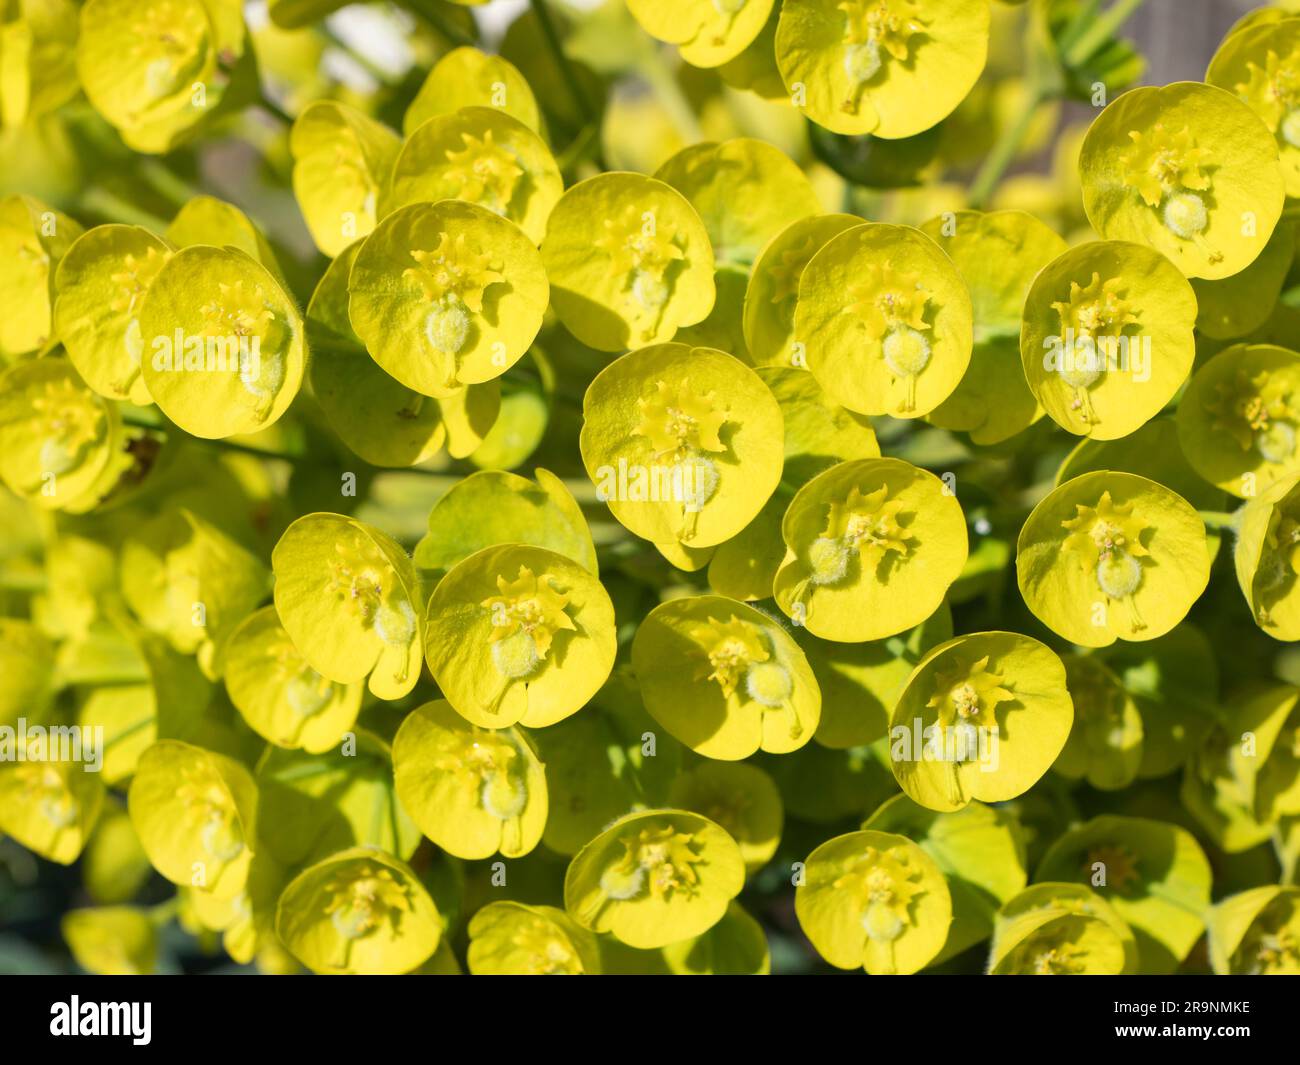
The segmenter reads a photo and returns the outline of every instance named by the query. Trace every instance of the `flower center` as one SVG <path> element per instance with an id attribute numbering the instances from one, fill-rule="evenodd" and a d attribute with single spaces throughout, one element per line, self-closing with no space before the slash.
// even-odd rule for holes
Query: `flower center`
<path id="1" fill-rule="evenodd" d="M 76 824 L 81 815 L 81 805 L 68 787 L 62 775 L 53 766 L 28 763 L 17 767 L 14 771 L 22 782 L 24 796 L 35 805 L 45 819 L 58 831 Z"/>
<path id="2" fill-rule="evenodd" d="M 468 132 L 462 133 L 463 149 L 448 149 L 445 154 L 449 164 L 448 175 L 461 185 L 460 198 L 481 203 L 498 214 L 504 214 L 511 202 L 524 171 L 518 164 L 516 157 L 505 147 L 495 142 L 492 130 L 487 130 L 481 139 Z"/>
<path id="3" fill-rule="evenodd" d="M 326 889 L 327 901 L 325 909 L 334 928 L 343 939 L 349 942 L 367 937 L 387 925 L 395 934 L 399 929 L 402 916 L 413 911 L 408 889 L 397 881 L 390 870 L 364 861 L 360 866 L 338 874 Z"/>
<path id="4" fill-rule="evenodd" d="M 635 835 L 621 840 L 624 852 L 621 858 L 606 869 L 601 878 L 601 888 L 609 899 L 628 900 L 647 895 L 666 901 L 678 895 L 693 897 L 699 890 L 698 866 L 701 860 L 700 847 L 692 834 L 679 831 L 671 826 L 641 828 Z"/>
<path id="5" fill-rule="evenodd" d="M 531 918 L 517 927 L 512 936 L 511 943 L 526 955 L 526 972 L 535 975 L 577 975 L 583 972 L 581 961 L 567 940 L 555 931 L 554 926 L 540 918 Z"/>
<path id="6" fill-rule="evenodd" d="M 1223 255 L 1208 244 L 1203 234 L 1210 224 L 1206 198 L 1211 188 L 1211 180 L 1207 172 L 1211 151 L 1197 146 L 1188 126 L 1174 132 L 1157 122 L 1149 131 L 1130 131 L 1131 150 L 1121 157 L 1125 182 L 1136 190 L 1148 207 L 1160 212 L 1161 221 L 1175 236 L 1196 243 L 1208 256 L 1211 262 L 1222 261 Z"/>
<path id="7" fill-rule="evenodd" d="M 1069 531 L 1064 546 L 1078 557 L 1082 565 L 1094 574 L 1098 587 L 1110 599 L 1129 599 L 1131 608 L 1136 609 L 1132 599 L 1142 581 L 1143 571 L 1141 559 L 1150 555 L 1140 537 L 1149 527 L 1133 514 L 1133 504 L 1115 505 L 1107 490 L 1094 508 L 1077 503 L 1075 518 L 1062 522 L 1062 526 Z"/>
<path id="8" fill-rule="evenodd" d="M 727 411 L 715 402 L 715 392 L 703 394 L 693 391 L 688 381 L 680 382 L 675 392 L 668 383 L 661 380 L 656 382 L 654 395 L 637 400 L 642 420 L 633 433 L 649 440 L 656 458 L 668 457 L 673 461 L 684 461 L 703 452 L 721 453 L 727 449 L 718 435 L 727 418 Z"/>
<path id="9" fill-rule="evenodd" d="M 503 274 L 493 266 L 491 254 L 477 251 L 462 232 L 454 237 L 444 231 L 435 250 L 415 249 L 410 254 L 417 265 L 406 269 L 402 275 L 417 286 L 430 305 L 425 321 L 425 337 L 436 354 L 455 357 L 467 343 L 472 326 L 472 314 L 482 314 L 486 289 L 505 280 Z M 443 363 L 448 382 L 455 382 L 455 358 Z"/>
<path id="10" fill-rule="evenodd" d="M 930 339 L 925 335 L 931 328 L 925 318 L 931 295 L 919 280 L 919 273 L 898 271 L 888 262 L 882 264 L 870 263 L 864 272 L 864 279 L 849 286 L 845 312 L 855 316 L 871 341 L 880 345 L 881 356 L 896 379 L 905 380 L 908 394 L 902 408 L 909 411 L 915 405 L 915 380 L 929 363 L 932 351 Z"/>
<path id="11" fill-rule="evenodd" d="M 925 24 L 920 18 L 920 7 L 914 0 L 844 0 L 836 6 L 844 15 L 843 45 L 844 49 L 843 69 L 849 83 L 850 90 L 840 107 L 845 113 L 858 111 L 864 86 L 881 71 L 886 55 L 898 62 L 907 61 L 912 48 L 912 36 L 925 33 Z"/>
<path id="12" fill-rule="evenodd" d="M 1003 683 L 1003 676 L 989 669 L 989 655 L 970 663 L 955 661 L 936 671 L 934 691 L 926 706 L 936 712 L 936 722 L 947 738 L 950 729 L 955 740 L 959 736 L 963 742 L 953 749 L 953 761 L 964 762 L 974 759 L 979 754 L 978 743 L 970 743 L 972 729 L 997 730 L 995 710 L 998 704 L 1014 699 L 1014 695 Z"/>
<path id="13" fill-rule="evenodd" d="M 66 377 L 44 381 L 40 390 L 31 400 L 32 436 L 40 442 L 40 470 L 36 472 L 38 478 L 45 473 L 64 474 L 74 470 L 85 461 L 94 445 L 102 440 L 108 428 L 103 409 L 91 396 Z"/>
<path id="14" fill-rule="evenodd" d="M 834 584 L 846 576 L 851 555 L 856 551 L 864 568 L 873 570 L 890 552 L 904 559 L 910 553 L 912 536 L 897 521 L 904 502 L 899 499 L 890 499 L 887 485 L 864 495 L 855 484 L 843 502 L 830 504 L 825 532 L 811 545 L 808 562 L 814 584 Z"/>
<path id="15" fill-rule="evenodd" d="M 186 810 L 187 820 L 199 826 L 199 838 L 205 852 L 222 865 L 238 858 L 245 848 L 243 831 L 232 799 L 220 784 L 215 772 L 205 768 L 191 768 L 186 770 L 178 794 Z"/>
<path id="16" fill-rule="evenodd" d="M 1285 143 L 1295 147 L 1300 146 L 1300 57 L 1295 52 L 1283 59 L 1277 52 L 1269 50 L 1263 65 L 1253 61 L 1248 63 L 1249 81 L 1235 85 L 1235 90 Z"/>
<path id="17" fill-rule="evenodd" d="M 501 821 L 507 821 L 519 816 L 527 805 L 529 796 L 526 777 L 527 761 L 514 736 L 508 732 L 501 733 L 475 728 L 458 749 L 440 758 L 437 763 L 439 768 L 456 774 L 466 786 L 477 792 L 479 804 L 484 811 Z"/>
<path id="18" fill-rule="evenodd" d="M 1211 415 L 1214 429 L 1227 435 L 1244 451 L 1254 450 L 1269 462 L 1284 463 L 1290 460 L 1296 449 L 1296 432 L 1288 385 L 1279 377 L 1262 372 L 1252 376 L 1242 367 L 1229 381 L 1221 383 L 1213 396 L 1207 397 L 1205 405 Z"/>
<path id="19" fill-rule="evenodd" d="M 1267 906 L 1251 926 L 1234 955 L 1232 970 L 1255 975 L 1276 972 L 1295 972 L 1300 966 L 1300 938 L 1295 929 L 1296 907 L 1292 900 L 1281 895 Z"/>
<path id="20" fill-rule="evenodd" d="M 859 912 L 861 925 L 872 940 L 885 943 L 892 942 L 901 936 L 910 920 L 909 907 L 924 891 L 914 883 L 918 876 L 892 852 L 870 847 L 833 883 L 834 890 L 844 893 L 855 901 Z"/>
<path id="21" fill-rule="evenodd" d="M 1091 880 L 1097 865 L 1101 864 L 1105 877 L 1105 883 L 1108 888 L 1121 894 L 1131 894 L 1140 884 L 1140 875 L 1137 858 L 1129 848 L 1115 844 L 1099 844 L 1089 850 L 1085 862 L 1084 875 Z"/>
<path id="22" fill-rule="evenodd" d="M 499 574 L 496 579 L 499 594 L 482 601 L 481 606 L 490 612 L 493 628 L 490 636 L 494 666 L 502 676 L 513 680 L 531 676 L 543 667 L 556 634 L 563 630 L 574 631 L 576 627 L 566 611 L 569 598 L 554 586 L 554 578 L 547 574 L 534 574 L 529 567 L 522 565 L 513 581 Z"/>
<path id="23" fill-rule="evenodd" d="M 685 261 L 685 253 L 679 245 L 674 231 L 671 227 L 659 222 L 652 211 L 638 212 L 636 205 L 628 204 L 618 219 L 605 219 L 603 232 L 595 244 L 609 256 L 614 274 L 625 278 L 636 308 L 642 312 L 648 312 L 656 323 L 670 297 L 675 264 Z"/>

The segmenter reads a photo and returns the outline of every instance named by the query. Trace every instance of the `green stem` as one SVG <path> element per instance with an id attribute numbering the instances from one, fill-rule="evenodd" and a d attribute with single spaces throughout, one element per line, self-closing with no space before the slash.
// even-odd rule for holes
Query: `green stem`
<path id="1" fill-rule="evenodd" d="M 80 210 L 112 221 L 140 226 L 156 233 L 162 233 L 167 228 L 167 222 L 159 217 L 132 204 L 109 190 L 99 186 L 90 186 L 80 197 Z"/>
<path id="2" fill-rule="evenodd" d="M 406 0 L 405 6 L 414 13 L 425 20 L 437 33 L 455 46 L 473 46 L 476 42 L 472 37 L 449 22 L 436 5 L 425 0 Z"/>
<path id="3" fill-rule="evenodd" d="M 363 54 L 352 47 L 325 22 L 319 22 L 315 28 L 328 43 L 332 47 L 343 53 L 360 67 L 381 85 L 393 85 L 393 76 Z"/>
<path id="4" fill-rule="evenodd" d="M 1039 109 L 1051 97 L 1034 85 L 1017 118 L 1004 130 L 977 175 L 969 190 L 968 196 L 970 207 L 977 209 L 983 209 L 1008 168 L 1016 157 L 1029 131 Z"/>
<path id="5" fill-rule="evenodd" d="M 123 410 L 120 416 L 123 424 L 150 430 L 179 438 L 196 445 L 215 448 L 248 455 L 262 459 L 283 461 L 294 463 L 303 461 L 305 456 L 265 449 L 225 439 L 210 439 L 193 436 L 169 422 L 160 422 L 145 416 L 135 415 Z"/>
<path id="6" fill-rule="evenodd" d="M 562 172 L 568 170 L 585 156 L 593 143 L 598 140 L 600 131 L 597 125 L 589 122 L 573 139 L 556 158 L 556 164 Z"/>
<path id="7" fill-rule="evenodd" d="M 156 159 L 143 159 L 136 164 L 136 172 L 152 190 L 179 209 L 196 197 L 200 195 L 201 191 Z"/>
<path id="8" fill-rule="evenodd" d="M 285 111 L 281 107 L 268 97 L 263 89 L 256 105 L 281 122 L 287 127 L 292 127 L 295 121 L 294 116 Z"/>
<path id="9" fill-rule="evenodd" d="M 1081 36 L 1069 47 L 1064 56 L 1065 64 L 1071 68 L 1076 68 L 1089 60 L 1142 5 L 1145 0 L 1117 0 L 1114 4 L 1088 26 Z"/>
<path id="10" fill-rule="evenodd" d="M 588 123 L 595 123 L 597 116 L 589 100 L 583 91 L 572 63 L 564 51 L 554 19 L 546 0 L 530 0 L 530 4 L 548 47 L 566 85 L 567 89 L 580 113 Z"/>
<path id="11" fill-rule="evenodd" d="M 146 913 L 149 918 L 158 928 L 168 923 L 179 913 L 181 906 L 179 895 L 164 901 L 149 908 Z"/>
<path id="12" fill-rule="evenodd" d="M 1209 530 L 1213 531 L 1234 529 L 1237 525 L 1239 518 L 1239 514 L 1232 512 L 1210 511 L 1200 510 L 1199 515 Z"/>

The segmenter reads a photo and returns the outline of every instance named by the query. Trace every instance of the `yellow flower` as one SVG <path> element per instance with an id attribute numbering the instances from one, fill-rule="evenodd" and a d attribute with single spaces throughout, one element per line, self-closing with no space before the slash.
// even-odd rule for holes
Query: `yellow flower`
<path id="1" fill-rule="evenodd" d="M 1249 81 L 1235 85 L 1235 90 L 1265 122 L 1272 131 L 1280 135 L 1287 144 L 1300 148 L 1300 58 L 1293 54 L 1283 59 L 1271 48 L 1267 53 L 1263 66 L 1254 61 L 1248 62 Z"/>
<path id="2" fill-rule="evenodd" d="M 652 396 L 637 400 L 642 420 L 633 433 L 650 439 L 656 458 L 671 456 L 671 461 L 680 462 L 699 451 L 722 452 L 726 449 L 718 434 L 727 419 L 727 411 L 715 406 L 715 391 L 702 394 L 693 390 L 688 380 L 680 381 L 675 397 L 671 385 L 659 379 Z"/>
<path id="3" fill-rule="evenodd" d="M 1287 462 L 1294 456 L 1296 441 L 1291 391 L 1286 380 L 1263 371 L 1253 374 L 1241 366 L 1229 380 L 1218 384 L 1214 394 L 1206 397 L 1205 406 L 1211 415 L 1214 429 L 1234 440 L 1244 452 L 1255 446 L 1267 461 L 1274 462 Z"/>
<path id="4" fill-rule="evenodd" d="M 575 624 L 565 611 L 568 601 L 567 597 L 553 587 L 552 578 L 546 574 L 536 575 L 527 565 L 520 565 L 517 577 L 513 582 L 498 574 L 496 582 L 501 595 L 488 598 L 480 604 L 492 614 L 493 629 L 490 638 L 493 644 L 493 658 L 499 661 L 508 656 L 513 660 L 520 647 L 524 648 L 524 656 L 533 668 L 545 659 L 551 647 L 554 635 L 559 630 L 576 631 Z"/>
<path id="5" fill-rule="evenodd" d="M 1185 126 L 1177 131 L 1171 131 L 1162 123 L 1158 122 L 1148 131 L 1131 130 L 1128 135 L 1133 144 L 1132 150 L 1121 157 L 1121 161 L 1128 170 L 1134 186 L 1149 206 L 1158 208 L 1165 198 L 1185 190 L 1207 191 L 1212 186 L 1204 166 L 1211 155 L 1210 150 L 1197 147 L 1190 129 Z"/>
<path id="6" fill-rule="evenodd" d="M 609 257 L 611 269 L 615 275 L 624 278 L 624 287 L 631 290 L 631 301 L 653 315 L 657 326 L 658 317 L 667 303 L 672 290 L 671 272 L 675 263 L 684 261 L 686 256 L 678 241 L 675 227 L 651 212 L 639 212 L 637 204 L 627 204 L 617 219 L 604 219 L 604 231 L 596 238 L 595 245 Z"/>
<path id="7" fill-rule="evenodd" d="M 842 577 L 847 569 L 847 552 L 856 550 L 866 571 L 873 571 L 890 551 L 906 558 L 910 550 L 909 542 L 915 538 L 897 522 L 905 501 L 900 498 L 889 499 L 889 488 L 887 484 L 864 495 L 857 485 L 853 485 L 842 502 L 831 502 L 828 507 L 828 519 L 821 549 L 815 543 L 809 553 L 816 570 L 818 562 L 838 563 L 843 555 L 843 565 L 833 565 L 821 574 L 827 578 L 835 571 Z M 838 550 L 832 549 L 831 545 L 838 545 Z"/>
<path id="8" fill-rule="evenodd" d="M 620 840 L 623 850 L 622 857 L 607 867 L 601 878 L 601 887 L 610 898 L 624 900 L 646 895 L 667 902 L 679 895 L 689 899 L 697 894 L 700 877 L 697 867 L 702 861 L 701 849 L 693 834 L 679 830 L 670 824 L 651 824 Z"/>
<path id="9" fill-rule="evenodd" d="M 704 648 L 709 664 L 700 670 L 699 677 L 718 682 L 725 698 L 732 696 L 742 680 L 746 678 L 753 664 L 769 661 L 770 656 L 757 627 L 733 616 L 725 623 L 712 616 L 696 628 L 695 637 Z"/>
<path id="10" fill-rule="evenodd" d="M 461 150 L 447 149 L 445 153 L 450 167 L 448 176 L 461 184 L 462 198 L 481 203 L 500 214 L 511 201 L 524 171 L 509 150 L 494 141 L 493 130 L 487 129 L 481 138 L 467 131 L 461 133 L 464 146 Z"/>
<path id="11" fill-rule="evenodd" d="M 936 673 L 934 693 L 927 703 L 927 707 L 937 711 L 937 721 L 945 730 L 966 727 L 997 729 L 994 709 L 997 704 L 1015 699 L 1013 693 L 1001 685 L 1004 677 L 988 670 L 989 655 L 985 655 L 968 666 L 956 660 L 940 669 Z"/>
<path id="12" fill-rule="evenodd" d="M 489 286 L 505 281 L 505 276 L 493 267 L 491 254 L 478 252 L 469 245 L 463 232 L 452 238 L 445 232 L 440 235 L 438 247 L 432 251 L 417 249 L 409 253 L 418 265 L 405 270 L 402 277 L 412 279 L 422 290 L 426 299 L 436 303 L 463 304 L 476 314 L 482 313 L 484 293 Z"/>
<path id="13" fill-rule="evenodd" d="M 840 106 L 842 111 L 852 114 L 858 110 L 865 85 L 879 73 L 884 62 L 882 50 L 901 64 L 907 62 L 912 50 L 912 36 L 925 34 L 926 24 L 919 18 L 920 10 L 914 0 L 843 0 L 835 6 L 844 16 L 844 68 L 849 80 L 850 92 Z"/>

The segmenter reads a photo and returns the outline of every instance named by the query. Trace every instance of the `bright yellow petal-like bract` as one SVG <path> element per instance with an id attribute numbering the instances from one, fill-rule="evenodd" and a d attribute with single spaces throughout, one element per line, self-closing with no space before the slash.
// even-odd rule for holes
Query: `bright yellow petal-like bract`
<path id="1" fill-rule="evenodd" d="M 846 229 L 862 224 L 863 220 L 855 216 L 842 214 L 816 214 L 797 219 L 772 236 L 754 261 L 744 299 L 743 329 L 751 360 L 759 366 L 806 367 L 805 347 L 794 342 L 794 316 L 800 279 L 812 256 L 831 239 Z"/>
<path id="2" fill-rule="evenodd" d="M 318 248 L 330 258 L 337 255 L 356 240 L 368 236 L 377 222 L 380 191 L 386 187 L 401 144 L 397 134 L 352 107 L 331 101 L 318 101 L 304 110 L 294 122 L 289 145 L 294 158 L 293 181 L 295 195 Z"/>
<path id="3" fill-rule="evenodd" d="M 418 708 L 405 719 L 394 741 L 393 755 L 397 794 L 424 834 L 447 852 L 463 859 L 482 859 L 498 852 L 507 858 L 518 858 L 534 849 L 541 840 L 549 808 L 544 768 L 525 735 L 517 728 L 485 729 L 469 723 L 442 699 Z"/>
<path id="4" fill-rule="evenodd" d="M 1104 110 L 1090 128 L 1079 158 L 1088 220 L 1103 238 L 1145 244 L 1167 256 L 1186 277 L 1219 279 L 1239 272 L 1260 256 L 1279 220 L 1285 195 L 1277 145 L 1270 131 L 1248 106 L 1223 89 L 1197 83 L 1183 82 L 1161 87 L 1143 87 L 1121 95 Z"/>
<path id="5" fill-rule="evenodd" d="M 424 963 L 437 950 L 446 923 L 426 889 L 407 864 L 375 848 L 356 847 L 340 852 L 304 870 L 283 890 L 274 921 L 278 935 L 291 952 L 314 972 L 322 974 L 344 973 L 393 975 L 409 972 Z"/>
<path id="6" fill-rule="evenodd" d="M 1137 955 L 1133 932 L 1105 899 L 1082 884 L 1036 883 L 1003 905 L 996 914 L 989 970 L 992 975 L 1119 975 L 1133 970 Z"/>
<path id="7" fill-rule="evenodd" d="M 1300 597 L 1297 593 L 1297 580 L 1300 570 L 1300 479 L 1292 478 L 1274 484 L 1259 496 L 1248 501 L 1241 513 L 1234 555 L 1235 570 L 1240 588 L 1258 625 L 1276 639 L 1291 641 L 1300 639 Z"/>
<path id="8" fill-rule="evenodd" d="M 1222 351 L 1195 372 L 1177 409 L 1178 441 L 1189 463 L 1202 478 L 1238 497 L 1249 499 L 1300 473 L 1300 353 L 1271 344 L 1237 344 Z"/>
<path id="9" fill-rule="evenodd" d="M 1272 975 L 1300 975 L 1300 954 L 1293 945 L 1300 934 L 1300 888 L 1285 886 L 1265 886 L 1247 890 L 1224 899 L 1211 911 L 1208 921 L 1211 964 L 1217 974 Z"/>
<path id="10" fill-rule="evenodd" d="M 809 179 L 791 159 L 771 145 L 748 137 L 721 142 L 695 145 L 673 155 L 654 175 L 680 192 L 698 212 L 708 233 L 717 265 L 750 265 L 767 242 L 788 224 L 821 211 L 819 199 Z"/>
<path id="11" fill-rule="evenodd" d="M 563 180 L 549 150 L 537 134 L 525 124 L 497 108 L 473 106 L 432 117 L 411 132 L 395 162 L 385 200 L 385 214 L 413 203 L 458 199 L 477 204 L 517 224 L 534 244 L 540 244 L 546 232 L 549 215 L 563 192 Z"/>
<path id="12" fill-rule="evenodd" d="M 551 725 L 580 710 L 608 678 L 616 653 L 614 610 L 606 591 L 593 574 L 569 558 L 548 549 L 520 544 L 503 544 L 478 551 L 453 566 L 439 582 L 428 604 L 424 649 L 430 670 L 454 711 L 476 726 L 497 730 L 519 723 L 535 729 Z"/>
<path id="13" fill-rule="evenodd" d="M 284 414 L 301 387 L 307 360 L 303 321 L 295 302 L 265 268 L 240 250 L 195 245 L 170 256 L 148 286 L 138 320 L 142 351 L 141 372 L 146 389 L 165 414 L 183 429 L 201 438 L 219 438 L 258 431 L 275 423 Z"/>
<path id="14" fill-rule="evenodd" d="M 270 742 L 285 748 L 300 748 L 316 753 L 333 748 L 354 725 L 361 704 L 363 689 L 359 683 L 346 685 L 326 679 L 313 669 L 292 642 L 271 605 L 250 614 L 231 635 L 225 654 L 224 680 L 231 699 L 251 728 Z"/>
<path id="15" fill-rule="evenodd" d="M 114 460 L 123 441 L 119 409 L 86 387 L 66 358 L 44 358 L 20 363 L 0 373 L 0 478 L 13 494 L 42 508 L 78 511 L 95 506 L 108 491 L 118 470 Z"/>
<path id="16" fill-rule="evenodd" d="M 1114 240 L 1084 244 L 1063 253 L 1039 271 L 1026 298 L 1020 344 L 1022 367 L 1031 390 L 1053 420 L 1071 432 L 1103 440 L 1125 437 L 1160 412 L 1188 377 L 1195 354 L 1196 297 L 1190 284 L 1166 257 L 1144 246 Z"/>
<path id="17" fill-rule="evenodd" d="M 753 607 L 715 595 L 673 599 L 654 608 L 638 628 L 632 649 L 632 663 L 647 711 L 678 740 L 706 757 L 728 761 L 745 759 L 760 749 L 777 755 L 799 749 L 811 739 L 820 718 L 821 693 L 804 654 L 782 626 Z"/>
<path id="18" fill-rule="evenodd" d="M 664 182 L 632 173 L 606 173 L 583 181 L 567 190 L 553 209 L 541 251 L 552 290 L 553 311 L 576 338 L 601 351 L 620 351 L 671 339 L 678 328 L 702 321 L 714 307 L 715 291 L 713 280 L 714 254 L 701 217 L 683 195 Z"/>
<path id="19" fill-rule="evenodd" d="M 531 87 L 517 68 L 503 57 L 486 53 L 472 47 L 464 46 L 449 51 L 435 63 L 403 116 L 403 132 L 408 136 L 429 119 L 454 112 L 464 107 L 490 106 L 519 121 L 536 133 L 542 133 L 539 109 Z"/>
<path id="20" fill-rule="evenodd" d="M 369 677 L 369 690 L 380 699 L 399 699 L 411 690 L 419 678 L 425 622 L 420 582 L 410 558 L 396 542 L 377 529 L 343 515 L 318 512 L 298 519 L 284 533 L 272 554 L 276 609 L 285 631 L 312 669 L 328 680 L 347 685 Z"/>
<path id="21" fill-rule="evenodd" d="M 971 89 L 985 66 L 989 37 L 989 4 L 983 0 L 785 0 L 775 40 L 777 62 L 791 101 L 813 121 L 834 132 L 851 135 L 868 134 L 891 139 L 910 137 L 930 128 L 951 113 Z"/>
<path id="22" fill-rule="evenodd" d="M 143 406 L 151 401 L 141 370 L 146 352 L 140 317 L 146 291 L 172 252 L 166 242 L 143 228 L 123 225 L 106 225 L 93 228 L 77 239 L 59 264 L 53 324 L 71 360 L 86 383 L 109 399 L 128 399 Z"/>
<path id="23" fill-rule="evenodd" d="M 919 804 L 940 811 L 959 809 L 971 801 L 1002 802 L 1022 794 L 1038 781 L 1060 754 L 1072 727 L 1074 713 L 1064 667 L 1057 655 L 1039 641 L 1011 632 L 986 632 L 957 637 L 931 650 L 916 666 L 890 716 L 889 747 L 891 766 L 903 790 Z"/>
<path id="24" fill-rule="evenodd" d="M 551 906 L 534 906 L 511 901 L 491 902 L 476 913 L 469 926 L 470 944 L 468 958 L 469 970 L 475 975 L 598 975 L 601 971 L 600 951 L 596 937 L 578 924 L 563 911 Z"/>
<path id="25" fill-rule="evenodd" d="M 735 58 L 749 46 L 762 30 L 774 6 L 774 0 L 628 0 L 629 9 L 646 32 L 659 39 L 679 46 L 683 59 L 695 66 L 710 68 L 719 66 Z"/>
<path id="26" fill-rule="evenodd" d="M 163 154 L 198 132 L 204 121 L 256 97 L 256 75 L 241 8 L 224 0 L 91 0 L 82 7 L 76 58 L 78 75 L 91 103 L 137 152 Z"/>
<path id="27" fill-rule="evenodd" d="M 407 205 L 384 218 L 357 253 L 348 281 L 350 323 L 376 362 L 393 377 L 417 392 L 440 399 L 452 398 L 466 386 L 496 379 L 524 355 L 536 336 L 548 301 L 548 281 L 536 248 L 517 226 L 478 204 L 445 199 L 436 204 L 420 202 Z"/>
<path id="28" fill-rule="evenodd" d="M 943 946 L 952 917 L 951 895 L 942 872 L 923 850 L 904 836 L 878 831 L 858 831 L 835 837 L 816 848 L 807 859 L 802 881 L 796 887 L 795 908 L 801 927 L 823 958 L 840 969 L 864 968 L 873 975 L 909 974 L 924 968 Z"/>
<path id="29" fill-rule="evenodd" d="M 1119 639 L 1137 641 L 1152 640 L 1174 629 L 1207 586 L 1210 564 L 1204 521 L 1184 499 L 1158 483 L 1133 474 L 1098 470 L 1075 478 L 1057 487 L 1034 508 L 1022 527 L 1017 546 L 1016 564 L 1019 587 L 1027 605 L 1042 622 L 1063 638 L 1084 646 L 1103 647 Z"/>
<path id="30" fill-rule="evenodd" d="M 141 758 L 129 792 L 130 815 L 139 839 L 155 868 L 174 883 L 228 898 L 242 892 L 257 845 L 256 827 L 258 792 L 252 776 L 242 764 L 216 752 L 175 740 L 163 740 L 150 747 Z"/>
<path id="31" fill-rule="evenodd" d="M 672 809 L 651 809 L 621 817 L 583 848 L 569 865 L 564 884 L 565 909 L 580 925 L 597 933 L 610 933 L 623 944 L 640 949 L 653 949 L 703 934 L 721 920 L 744 883 L 744 861 L 737 843 L 718 825 L 698 814 Z"/>
<path id="32" fill-rule="evenodd" d="M 1010 438 L 1038 420 L 1044 412 L 1023 373 L 1016 373 L 1025 302 L 1038 271 L 1067 249 L 1065 241 L 1041 221 L 1021 211 L 1007 210 L 988 213 L 965 211 L 941 215 L 920 227 L 953 261 L 969 289 L 972 301 L 974 345 L 967 371 L 952 394 L 925 417 L 932 424 L 947 429 L 968 432 L 974 444 L 994 444 Z"/>
<path id="33" fill-rule="evenodd" d="M 1244 27 L 1227 35 L 1209 65 L 1205 79 L 1207 83 L 1234 93 L 1254 111 L 1276 139 L 1288 197 L 1300 197 L 1300 98 L 1295 87 L 1300 83 L 1300 18 L 1279 18 L 1274 22 Z"/>
<path id="34" fill-rule="evenodd" d="M 21 762 L 13 733 L 4 743 L 5 759 L 0 768 L 0 831 L 45 859 L 70 866 L 82 852 L 99 817 L 105 796 L 103 781 L 88 761 L 75 760 L 73 754 L 88 755 L 83 746 L 86 735 L 74 728 L 66 741 L 35 730 L 26 735 Z"/>
<path id="35" fill-rule="evenodd" d="M 631 531 L 654 543 L 701 549 L 716 545 L 736 534 L 754 518 L 777 486 L 782 472 L 783 420 L 777 400 L 755 372 L 725 352 L 668 342 L 638 349 L 614 361 L 597 375 L 585 393 L 579 446 L 587 473 L 615 517 Z"/>
<path id="36" fill-rule="evenodd" d="M 931 239 L 912 227 L 870 223 L 842 231 L 817 251 L 800 275 L 792 341 L 803 346 L 808 367 L 832 399 L 857 413 L 905 418 L 921 417 L 939 406 L 958 387 L 970 362 L 973 340 L 972 304 L 969 291 L 953 263 Z"/>
<path id="37" fill-rule="evenodd" d="M 820 638 L 844 642 L 880 639 L 913 627 L 934 613 L 966 563 L 968 546 L 966 522 L 957 499 L 936 476 L 899 459 L 881 458 L 841 462 L 805 483 L 791 502 L 781 525 L 787 554 L 775 578 L 774 594 L 779 607 L 797 624 Z"/>
<path id="38" fill-rule="evenodd" d="M 11 195 L 0 199 L 0 363 L 6 363 L 17 357 L 48 350 L 54 343 L 52 316 L 56 290 L 56 271 L 60 261 L 84 230 L 78 223 L 34 197 L 22 195 Z"/>

